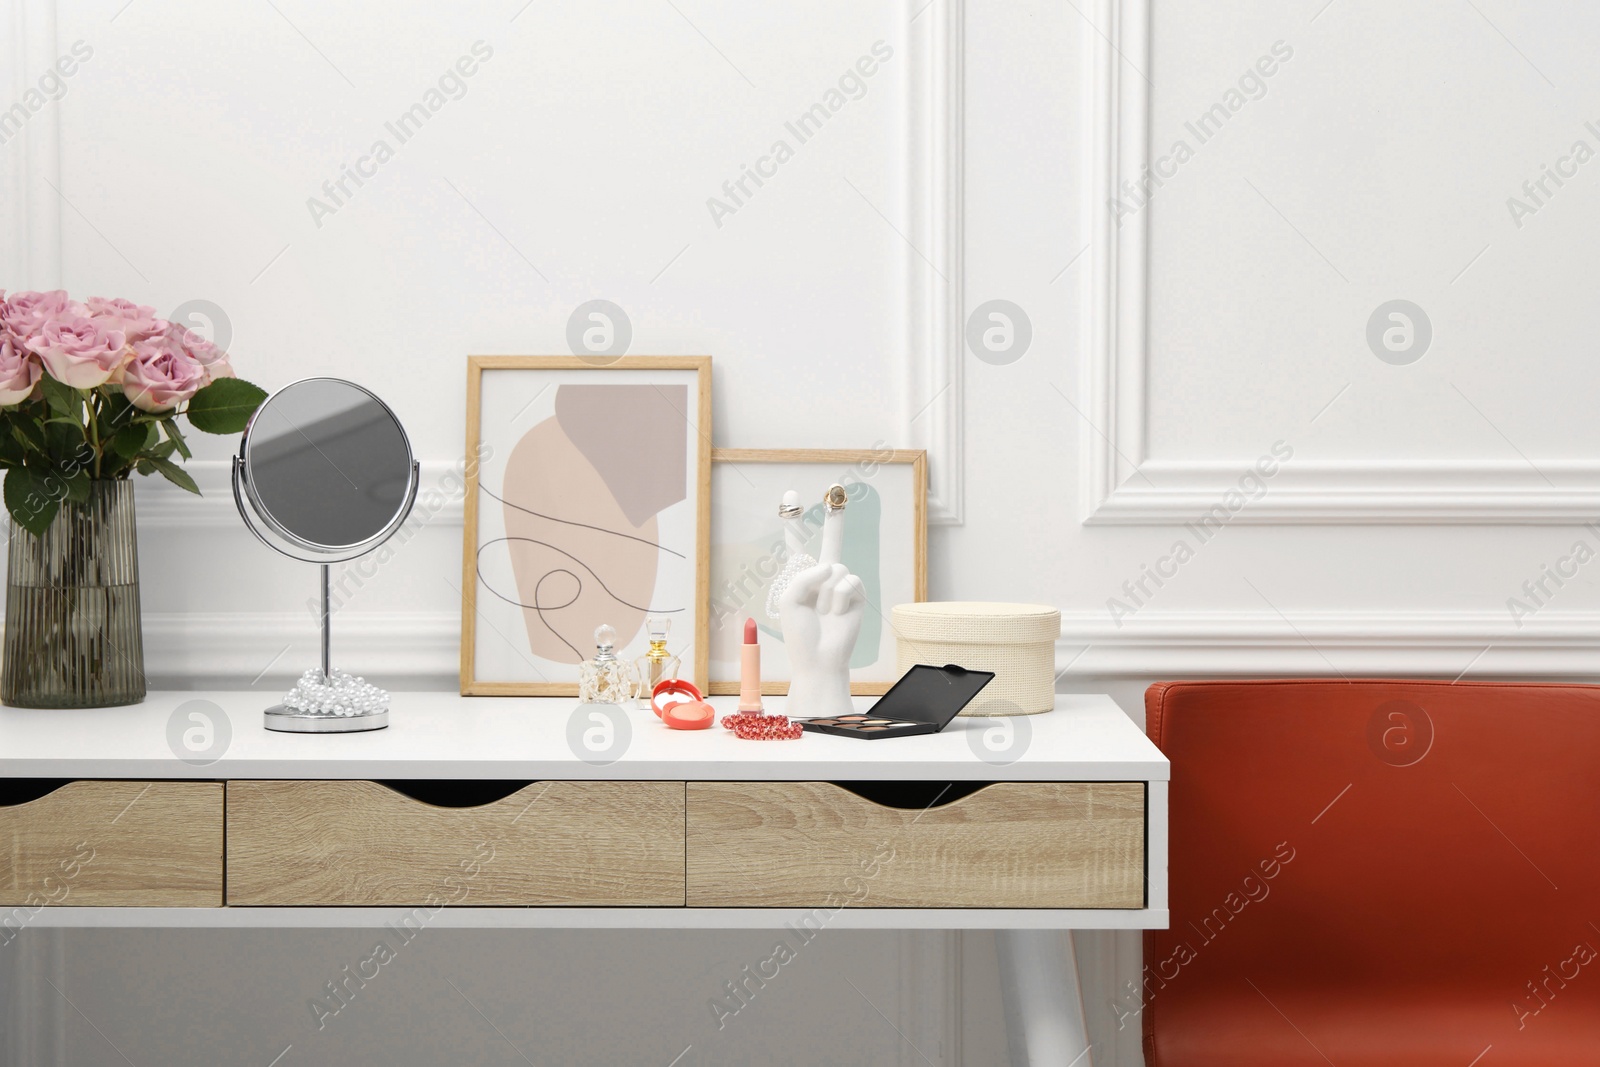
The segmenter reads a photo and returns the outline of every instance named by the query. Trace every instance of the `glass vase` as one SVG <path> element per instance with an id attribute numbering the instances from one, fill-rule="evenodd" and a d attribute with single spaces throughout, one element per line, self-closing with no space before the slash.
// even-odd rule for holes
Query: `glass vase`
<path id="1" fill-rule="evenodd" d="M 50 708 L 107 707 L 141 702 L 145 695 L 133 483 L 125 479 L 93 480 L 87 502 L 63 501 L 56 516 L 41 538 L 12 523 L 9 546 L 3 663 L 0 667 L 0 701 L 15 707 Z"/>

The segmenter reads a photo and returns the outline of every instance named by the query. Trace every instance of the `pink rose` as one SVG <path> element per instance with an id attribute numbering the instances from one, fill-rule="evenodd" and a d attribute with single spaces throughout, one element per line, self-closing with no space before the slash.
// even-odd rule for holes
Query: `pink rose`
<path id="1" fill-rule="evenodd" d="M 123 331 L 127 343 L 131 344 L 165 332 L 169 325 L 167 321 L 156 316 L 153 308 L 139 305 L 127 300 L 90 297 L 86 304 L 89 314 L 109 329 L 119 329 Z"/>
<path id="2" fill-rule="evenodd" d="M 41 367 L 35 358 L 10 336 L 0 333 L 0 407 L 8 407 L 18 404 L 31 394 L 41 375 Z"/>
<path id="3" fill-rule="evenodd" d="M 226 352 L 220 352 L 218 359 L 207 365 L 208 377 L 208 383 L 223 378 L 237 378 L 236 373 Z"/>
<path id="4" fill-rule="evenodd" d="M 167 336 L 207 371 L 207 384 L 215 379 L 236 377 L 227 353 L 220 349 L 211 341 L 179 324 L 172 323 L 167 331 Z"/>
<path id="5" fill-rule="evenodd" d="M 105 383 L 125 362 L 127 355 L 125 336 L 120 329 L 108 329 L 99 321 L 89 318 L 49 319 L 24 341 L 26 348 L 38 355 L 51 377 L 72 388 L 89 389 Z"/>
<path id="6" fill-rule="evenodd" d="M 150 340 L 138 342 L 132 346 L 134 355 L 125 367 L 122 378 L 122 386 L 129 401 L 141 410 L 152 412 L 167 410 L 188 399 L 208 382 L 207 369 L 189 354 L 170 333 Z"/>
<path id="7" fill-rule="evenodd" d="M 25 339 L 50 319 L 86 317 L 88 313 L 86 306 L 70 299 L 65 289 L 45 292 L 27 291 L 13 293 L 0 307 L 0 320 L 17 338 Z"/>

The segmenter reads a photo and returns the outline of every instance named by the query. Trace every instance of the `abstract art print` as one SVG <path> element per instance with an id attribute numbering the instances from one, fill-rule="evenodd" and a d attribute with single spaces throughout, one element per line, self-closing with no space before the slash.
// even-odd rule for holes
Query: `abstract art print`
<path id="1" fill-rule="evenodd" d="M 464 695 L 577 695 L 580 664 L 596 655 L 595 630 L 604 623 L 616 629 L 615 655 L 630 662 L 646 650 L 646 618 L 670 619 L 669 647 L 698 685 L 708 679 L 707 605 L 710 579 L 710 357 L 623 357 L 603 365 L 578 357 L 473 356 L 469 358 L 467 454 L 480 456 L 477 469 L 469 472 L 464 520 L 461 691 Z"/>
<path id="2" fill-rule="evenodd" d="M 709 630 L 712 693 L 738 693 L 744 619 L 755 618 L 762 647 L 762 690 L 771 696 L 788 693 L 789 665 L 778 620 L 767 613 L 769 588 L 788 558 L 784 527 L 776 511 L 786 489 L 799 492 L 807 538 L 803 553 L 819 558 L 824 491 L 835 482 L 847 489 L 842 562 L 864 585 L 868 605 L 850 664 L 851 691 L 859 695 L 883 695 L 898 677 L 896 640 L 888 618 L 893 605 L 926 600 L 926 453 L 881 447 L 867 450 L 714 450 L 712 487 L 716 504 L 712 526 Z"/>

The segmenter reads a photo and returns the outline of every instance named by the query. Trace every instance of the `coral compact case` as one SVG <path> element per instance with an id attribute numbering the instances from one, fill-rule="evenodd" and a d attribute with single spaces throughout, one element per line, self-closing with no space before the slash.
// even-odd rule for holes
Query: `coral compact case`
<path id="1" fill-rule="evenodd" d="M 808 731 L 865 739 L 900 737 L 940 732 L 995 677 L 992 672 L 969 670 L 950 664 L 943 667 L 920 665 L 912 666 L 894 686 L 865 713 L 829 718 L 802 720 L 802 727 Z"/>

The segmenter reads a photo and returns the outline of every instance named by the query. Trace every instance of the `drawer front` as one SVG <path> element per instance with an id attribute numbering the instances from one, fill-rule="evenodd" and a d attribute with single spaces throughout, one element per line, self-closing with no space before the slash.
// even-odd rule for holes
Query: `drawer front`
<path id="1" fill-rule="evenodd" d="M 38 799 L 0 808 L 0 906 L 29 908 L 47 904 L 77 906 L 220 907 L 223 901 L 223 786 L 216 782 L 74 781 Z"/>
<path id="2" fill-rule="evenodd" d="M 495 802 L 473 807 L 438 807 L 368 781 L 232 781 L 227 784 L 227 896 L 229 905 L 308 906 L 681 906 L 683 902 L 684 787 L 682 782 L 535 782 Z"/>
<path id="3" fill-rule="evenodd" d="M 696 907 L 792 906 L 803 907 L 1140 908 L 1144 906 L 1145 789 L 1143 783 L 997 783 L 943 806 L 912 810 L 881 806 L 830 783 L 690 783 L 687 788 L 687 903 Z"/>

